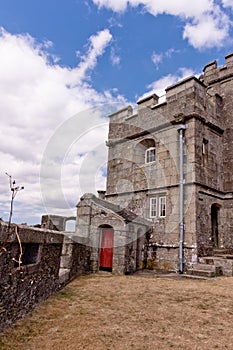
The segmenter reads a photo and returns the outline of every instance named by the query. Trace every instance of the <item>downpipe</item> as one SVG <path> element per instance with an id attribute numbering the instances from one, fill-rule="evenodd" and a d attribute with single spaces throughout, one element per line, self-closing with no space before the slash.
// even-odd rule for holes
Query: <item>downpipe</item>
<path id="1" fill-rule="evenodd" d="M 180 124 L 182 125 L 177 126 L 177 130 L 179 133 L 179 226 L 180 230 L 179 235 L 179 273 L 183 274 L 184 270 L 184 258 L 183 254 L 184 232 L 184 132 L 187 127 L 185 124 Z"/>

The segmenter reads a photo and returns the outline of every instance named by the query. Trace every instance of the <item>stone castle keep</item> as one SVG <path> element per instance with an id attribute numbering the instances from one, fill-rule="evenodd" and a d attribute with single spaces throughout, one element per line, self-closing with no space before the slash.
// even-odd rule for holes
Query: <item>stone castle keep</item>
<path id="1" fill-rule="evenodd" d="M 226 56 L 224 66 L 218 67 L 216 61 L 208 62 L 199 78 L 192 76 L 166 88 L 166 100 L 161 102 L 158 96 L 154 94 L 138 101 L 137 113 L 130 105 L 110 115 L 108 146 L 108 162 L 106 191 L 100 190 L 98 196 L 89 193 L 83 194 L 77 206 L 77 217 L 69 218 L 52 215 L 43 215 L 40 228 L 14 225 L 7 236 L 8 224 L 0 221 L 0 248 L 5 244 L 4 249 L 0 249 L 0 331 L 30 310 L 34 305 L 47 297 L 82 273 L 93 273 L 104 270 L 119 274 L 128 274 L 144 268 L 210 276 L 219 274 L 233 277 L 233 76 L 233 53 Z M 76 232 L 69 233 L 65 232 L 65 224 L 68 219 L 76 220 Z M 23 254 L 20 269 L 17 263 L 20 251 L 17 232 L 21 240 Z"/>
<path id="2" fill-rule="evenodd" d="M 107 184 L 106 192 L 100 192 L 100 199 L 90 194 L 84 195 L 77 207 L 77 234 L 88 238 L 93 249 L 92 259 L 96 270 L 100 268 L 109 268 L 114 272 L 127 273 L 145 267 L 173 270 L 183 272 L 189 269 L 203 257 L 222 253 L 233 254 L 233 217 L 232 213 L 233 203 L 232 173 L 233 169 L 233 53 L 225 57 L 225 66 L 218 68 L 215 60 L 206 65 L 199 79 L 193 76 L 183 80 L 166 89 L 166 101 L 159 104 L 159 98 L 154 94 L 137 102 L 138 110 L 134 113 L 132 107 L 128 106 L 110 116 L 109 137 L 107 144 L 109 150 Z"/>

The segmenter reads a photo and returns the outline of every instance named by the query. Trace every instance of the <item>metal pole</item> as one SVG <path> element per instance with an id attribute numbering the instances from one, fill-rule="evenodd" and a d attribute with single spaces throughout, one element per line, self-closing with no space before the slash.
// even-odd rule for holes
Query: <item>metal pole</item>
<path id="1" fill-rule="evenodd" d="M 182 124 L 177 127 L 177 130 L 179 133 L 179 178 L 180 176 L 179 183 L 179 224 L 180 228 L 179 247 L 179 272 L 183 274 L 184 266 L 183 250 L 184 232 L 184 167 L 183 169 L 184 161 L 184 154 L 183 150 L 184 136 L 184 130 L 186 129 L 186 125 Z"/>

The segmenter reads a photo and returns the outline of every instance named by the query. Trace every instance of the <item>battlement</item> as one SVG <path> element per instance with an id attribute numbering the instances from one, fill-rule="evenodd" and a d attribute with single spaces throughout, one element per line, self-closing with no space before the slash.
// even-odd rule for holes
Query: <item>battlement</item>
<path id="1" fill-rule="evenodd" d="M 154 93 L 140 98 L 137 102 L 138 107 L 135 113 L 132 106 L 128 106 L 110 115 L 110 125 L 109 138 L 112 139 L 130 137 L 136 133 L 140 133 L 140 130 L 149 130 L 162 124 L 164 119 L 170 122 L 174 122 L 174 115 L 182 114 L 187 116 L 192 115 L 198 115 L 215 125 L 219 128 L 223 128 L 223 107 L 232 100 L 233 78 L 233 53 L 229 53 L 225 58 L 225 65 L 218 67 L 216 59 L 206 64 L 203 70 L 203 74 L 199 78 L 192 76 L 185 78 L 166 88 L 165 102 L 161 103 L 158 96 Z"/>
<path id="2" fill-rule="evenodd" d="M 187 95 L 192 91 L 199 91 L 203 94 L 204 93 L 205 85 L 198 79 L 194 76 L 190 76 L 166 88 L 166 101 L 168 102 L 175 97 L 177 97 L 178 94 Z"/>
<path id="3" fill-rule="evenodd" d="M 123 122 L 129 117 L 133 115 L 133 107 L 130 105 L 126 106 L 126 107 L 119 110 L 115 112 L 110 115 L 109 116 L 111 122 L 115 122 L 120 123 L 118 122 Z"/>
<path id="4" fill-rule="evenodd" d="M 225 57 L 225 65 L 218 67 L 216 60 L 214 60 L 206 64 L 203 70 L 204 73 L 202 79 L 203 77 L 203 82 L 207 85 L 209 85 L 227 79 L 232 76 L 233 76 L 233 52 L 228 54 Z"/>
<path id="5" fill-rule="evenodd" d="M 138 109 L 136 113 L 133 112 L 133 106 L 128 106 L 110 115 L 109 139 L 114 140 L 128 138 L 130 138 L 152 128 L 158 127 L 162 125 L 166 122 L 174 122 L 174 116 L 181 113 L 184 115 L 190 115 L 194 113 L 204 115 L 206 111 L 206 101 L 205 86 L 202 81 L 194 76 L 191 76 L 166 88 L 166 101 L 162 103 L 159 103 L 159 97 L 154 93 L 143 98 L 137 101 Z"/>
<path id="6" fill-rule="evenodd" d="M 146 107 L 150 107 L 154 105 L 157 105 L 159 100 L 159 96 L 158 95 L 154 93 L 155 94 L 150 95 L 140 99 L 140 100 L 137 101 L 138 106 L 138 110 L 139 109 Z"/>
<path id="7" fill-rule="evenodd" d="M 170 105 L 176 109 L 176 107 L 180 110 L 176 112 L 178 113 L 186 104 L 191 112 L 194 112 L 195 106 L 198 104 L 200 108 L 204 105 L 205 93 L 205 86 L 203 82 L 194 76 L 190 76 L 166 88 L 165 102 L 159 104 L 159 96 L 154 93 L 151 94 L 142 98 L 137 101 L 138 109 L 135 114 L 132 106 L 128 106 L 110 115 L 110 123 L 135 123 L 132 121 L 143 115 L 147 114 L 146 110 L 151 110 L 155 109 L 160 110 L 164 112 L 164 107 L 168 109 Z M 174 106 L 174 101 L 176 101 L 176 106 Z M 191 111 L 190 108 L 194 109 Z"/>

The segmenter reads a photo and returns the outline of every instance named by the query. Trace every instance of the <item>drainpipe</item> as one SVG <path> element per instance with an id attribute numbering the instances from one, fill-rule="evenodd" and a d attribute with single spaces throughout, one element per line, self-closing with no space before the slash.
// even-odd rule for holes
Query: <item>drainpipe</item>
<path id="1" fill-rule="evenodd" d="M 184 138 L 184 130 L 188 127 L 184 124 L 180 124 L 182 125 L 177 126 L 177 130 L 179 133 L 179 152 L 180 150 L 179 159 L 179 172 L 180 176 L 179 183 L 179 219 L 180 231 L 180 235 L 179 240 L 180 238 L 179 245 L 179 272 L 183 274 L 184 264 L 183 251 L 184 231 L 184 166 L 183 168 L 184 160 L 184 154 L 183 150 Z"/>

